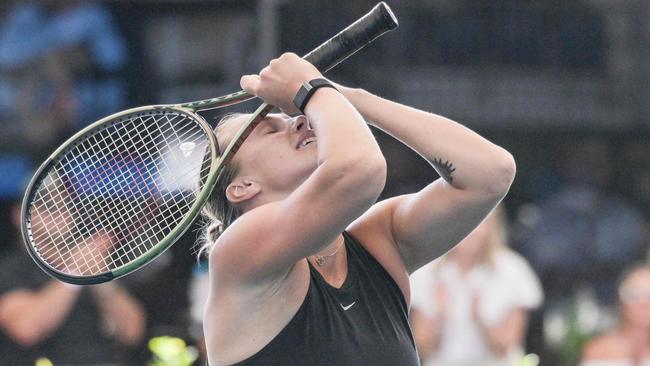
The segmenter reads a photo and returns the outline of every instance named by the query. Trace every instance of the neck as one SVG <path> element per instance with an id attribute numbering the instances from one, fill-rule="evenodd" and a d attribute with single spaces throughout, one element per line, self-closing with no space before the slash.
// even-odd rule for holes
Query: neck
<path id="1" fill-rule="evenodd" d="M 319 252 L 309 257 L 309 259 L 315 266 L 320 267 L 331 268 L 336 262 L 337 257 L 339 257 L 341 252 L 344 245 L 344 239 L 341 233 L 334 241 L 333 241 Z"/>

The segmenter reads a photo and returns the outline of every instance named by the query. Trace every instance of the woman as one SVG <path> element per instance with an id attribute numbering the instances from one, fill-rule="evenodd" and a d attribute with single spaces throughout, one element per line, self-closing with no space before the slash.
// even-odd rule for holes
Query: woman
<path id="1" fill-rule="evenodd" d="M 523 343 L 529 311 L 540 305 L 543 295 L 539 281 L 526 260 L 506 246 L 505 222 L 503 210 L 498 208 L 482 223 L 452 250 L 438 261 L 424 267 L 411 277 L 412 299 L 411 322 L 419 353 L 427 366 L 494 365 L 516 365 L 523 352 Z"/>
<path id="2" fill-rule="evenodd" d="M 320 87 L 304 105 L 304 115 L 293 119 L 283 115 L 271 115 L 262 121 L 236 154 L 222 185 L 215 190 L 212 205 L 220 225 L 227 226 L 210 249 L 210 292 L 205 310 L 204 329 L 210 365 L 417 365 L 418 361 L 407 321 L 409 295 L 408 274 L 446 251 L 473 229 L 506 194 L 516 172 L 511 154 L 451 120 L 387 101 L 359 89 Z M 443 177 L 415 194 L 396 197 L 373 205 L 385 185 L 386 162 L 362 116 L 408 145 L 430 162 Z M 293 54 L 285 54 L 255 75 L 242 76 L 241 87 L 290 115 L 300 111 L 291 103 L 303 83 L 323 77 L 314 66 Z M 245 118 L 236 117 L 221 125 L 219 145 L 223 146 Z"/>
<path id="3" fill-rule="evenodd" d="M 621 325 L 589 341 L 584 348 L 580 366 L 650 366 L 650 267 L 647 263 L 630 268 L 626 271 L 619 286 L 619 300 Z"/>

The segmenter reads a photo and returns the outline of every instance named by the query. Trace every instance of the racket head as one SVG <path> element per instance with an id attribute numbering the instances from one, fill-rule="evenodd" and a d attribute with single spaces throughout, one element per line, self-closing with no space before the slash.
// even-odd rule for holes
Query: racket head
<path id="1" fill-rule="evenodd" d="M 162 253 L 184 233 L 200 212 L 217 179 L 221 159 L 218 155 L 218 144 L 210 126 L 199 115 L 188 109 L 177 106 L 149 106 L 127 110 L 100 120 L 80 131 L 58 148 L 39 168 L 29 184 L 22 205 L 22 234 L 29 254 L 41 269 L 53 277 L 72 284 L 94 284 L 109 281 L 127 274 L 141 267 Z"/>

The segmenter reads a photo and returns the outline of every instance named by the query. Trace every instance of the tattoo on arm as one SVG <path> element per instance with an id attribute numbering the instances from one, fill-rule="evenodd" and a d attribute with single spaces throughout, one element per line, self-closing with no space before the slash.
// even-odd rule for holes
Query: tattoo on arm
<path id="1" fill-rule="evenodd" d="M 447 160 L 443 161 L 442 159 L 438 158 L 433 158 L 432 164 L 436 170 L 444 180 L 451 184 L 453 180 L 452 174 L 456 169 L 451 162 Z"/>

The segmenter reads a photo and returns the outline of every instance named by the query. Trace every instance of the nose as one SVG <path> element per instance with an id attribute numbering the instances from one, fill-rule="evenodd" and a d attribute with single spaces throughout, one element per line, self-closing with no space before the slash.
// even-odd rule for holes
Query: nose
<path id="1" fill-rule="evenodd" d="M 295 118 L 294 118 L 292 126 L 292 131 L 295 132 L 299 132 L 305 129 L 310 129 L 309 122 L 307 118 L 302 115 Z"/>

